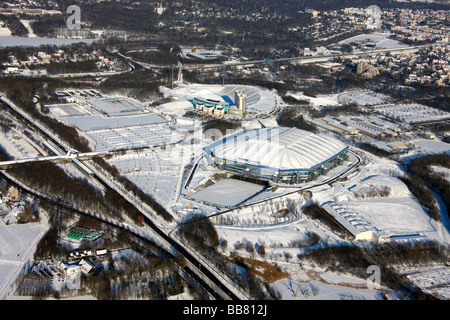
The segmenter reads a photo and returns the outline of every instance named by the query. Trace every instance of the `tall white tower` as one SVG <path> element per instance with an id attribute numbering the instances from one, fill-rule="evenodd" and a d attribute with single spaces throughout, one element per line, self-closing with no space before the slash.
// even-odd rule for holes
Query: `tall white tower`
<path id="1" fill-rule="evenodd" d="M 239 115 L 244 115 L 246 111 L 246 94 L 241 90 L 236 90 L 235 93 L 235 104 L 237 107 L 239 111 Z"/>

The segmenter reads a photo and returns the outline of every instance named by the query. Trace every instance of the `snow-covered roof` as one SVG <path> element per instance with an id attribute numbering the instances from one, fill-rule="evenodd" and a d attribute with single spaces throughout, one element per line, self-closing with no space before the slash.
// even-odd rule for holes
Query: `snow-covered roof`
<path id="1" fill-rule="evenodd" d="M 327 161 L 348 148 L 345 144 L 335 139 L 322 135 L 313 133 L 295 128 L 279 127 L 273 128 L 251 129 L 238 132 L 212 144 L 204 149 L 206 152 L 210 152 L 216 158 L 240 163 L 252 166 L 264 167 L 273 169 L 298 171 L 303 170 L 308 170 L 321 164 Z"/>

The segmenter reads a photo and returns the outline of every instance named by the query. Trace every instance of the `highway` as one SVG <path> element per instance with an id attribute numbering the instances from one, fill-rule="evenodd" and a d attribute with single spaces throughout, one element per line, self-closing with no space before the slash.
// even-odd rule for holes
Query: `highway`
<path id="1" fill-rule="evenodd" d="M 234 286 L 229 279 L 209 266 L 210 262 L 204 260 L 195 252 L 186 245 L 170 235 L 165 226 L 163 226 L 156 216 L 156 213 L 148 207 L 144 206 L 134 195 L 132 195 L 116 182 L 110 179 L 103 173 L 93 166 L 88 166 L 93 173 L 88 179 L 95 179 L 105 187 L 113 189 L 138 210 L 145 217 L 144 221 L 155 233 L 159 237 L 160 245 L 166 245 L 165 249 L 175 254 L 177 252 L 186 258 L 187 265 L 195 275 L 203 280 L 209 287 L 216 297 L 220 297 L 225 300 L 236 300 L 247 299 L 247 297 Z M 32 127 L 36 130 L 57 148 L 60 150 L 60 154 L 69 154 L 70 148 L 68 147 L 47 130 L 46 130 L 34 120 L 4 97 L 0 97 L 0 100 L 4 102 L 11 110 L 16 113 Z M 82 164 L 87 165 L 87 163 Z"/>
<path id="2" fill-rule="evenodd" d="M 95 219 L 101 223 L 111 227 L 111 232 L 126 232 L 133 242 L 138 244 L 157 256 L 162 255 L 168 256 L 178 264 L 178 267 L 182 269 L 192 278 L 216 299 L 221 300 L 223 297 L 210 288 L 210 286 L 204 280 L 191 270 L 192 267 L 177 263 L 173 254 L 157 244 L 153 240 L 143 236 L 137 232 L 134 231 L 129 228 L 124 228 L 123 224 L 118 222 L 112 221 L 107 218 L 103 218 L 91 213 L 79 209 L 70 204 L 62 202 L 59 200 L 39 193 L 17 182 L 6 174 L 2 176 L 11 184 L 16 186 L 23 194 L 28 194 L 42 202 L 47 203 L 49 207 L 45 210 L 52 210 L 51 207 L 56 208 L 55 210 L 60 214 L 68 213 L 71 214 L 75 212 L 76 214 L 90 217 Z"/>
<path id="3" fill-rule="evenodd" d="M 12 167 L 18 165 L 26 164 L 27 163 L 44 162 L 48 161 L 53 162 L 66 162 L 71 161 L 75 159 L 81 160 L 85 160 L 90 159 L 96 156 L 104 156 L 110 153 L 108 152 L 97 152 L 81 153 L 71 154 L 69 151 L 67 154 L 51 156 L 39 157 L 19 159 L 6 161 L 0 161 L 0 169 L 4 169 Z"/>
<path id="4" fill-rule="evenodd" d="M 183 65 L 183 69 L 188 70 L 219 69 L 228 68 L 240 66 L 246 66 L 262 64 L 266 64 L 278 62 L 291 62 L 296 61 L 304 63 L 309 63 L 323 61 L 327 61 L 331 59 L 338 58 L 352 58 L 370 56 L 385 53 L 395 53 L 412 52 L 416 51 L 420 49 L 429 47 L 436 44 L 427 44 L 425 45 L 409 46 L 404 48 L 400 48 L 378 49 L 367 51 L 348 53 L 326 55 L 308 56 L 304 56 L 285 58 L 273 59 L 253 60 L 242 62 L 229 63 L 219 64 L 203 64 L 187 65 Z"/>
<path id="5" fill-rule="evenodd" d="M 137 199 L 121 186 L 95 167 L 81 161 L 103 154 L 97 153 L 72 153 L 70 147 L 62 142 L 49 130 L 33 119 L 2 96 L 0 99 L 43 135 L 48 142 L 57 147 L 61 151 L 54 156 L 14 160 L 0 163 L 0 169 L 29 162 L 44 161 L 72 161 L 76 164 L 87 166 L 90 171 L 89 179 L 95 179 L 105 187 L 116 191 L 143 214 L 145 224 L 153 230 L 163 244 L 168 252 L 179 253 L 186 259 L 187 265 L 192 274 L 202 280 L 216 298 L 228 300 L 239 300 L 248 298 L 239 290 L 224 276 L 209 266 L 211 263 L 205 260 L 173 235 L 176 228 L 169 228 L 163 225 L 151 208 L 143 205 Z M 200 70 L 204 69 L 227 68 L 238 66 L 266 64 L 280 62 L 290 62 L 297 61 L 303 63 L 319 61 L 325 61 L 335 58 L 349 58 L 367 56 L 390 52 L 391 53 L 411 52 L 422 48 L 429 47 L 429 45 L 422 45 L 403 48 L 373 50 L 364 52 L 315 56 L 309 56 L 274 59 L 257 60 L 235 63 L 204 65 L 184 65 L 183 68 Z M 297 188 L 289 192 L 266 199 L 262 202 L 300 192 L 337 181 L 341 177 L 339 176 L 318 184 L 302 188 Z M 257 204 L 243 204 L 214 214 L 202 219 L 207 219 L 242 207 Z M 144 67 L 129 59 L 131 70 Z M 353 164 L 342 176 L 356 169 L 360 161 L 359 157 L 357 163 Z"/>

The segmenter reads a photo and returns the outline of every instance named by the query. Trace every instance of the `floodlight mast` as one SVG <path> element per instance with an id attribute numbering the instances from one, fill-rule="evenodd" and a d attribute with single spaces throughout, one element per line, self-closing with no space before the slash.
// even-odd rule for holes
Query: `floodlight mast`
<path id="1" fill-rule="evenodd" d="M 172 65 L 172 91 L 174 88 L 174 65 Z"/>

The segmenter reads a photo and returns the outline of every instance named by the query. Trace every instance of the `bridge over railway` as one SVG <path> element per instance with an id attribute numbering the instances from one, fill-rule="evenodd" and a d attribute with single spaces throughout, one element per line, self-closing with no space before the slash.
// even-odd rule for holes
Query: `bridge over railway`
<path id="1" fill-rule="evenodd" d="M 72 161 L 77 162 L 76 160 L 87 160 L 91 159 L 96 156 L 105 156 L 111 152 L 98 152 L 80 153 L 73 149 L 65 154 L 60 154 L 53 156 L 48 156 L 28 158 L 10 160 L 6 161 L 0 161 L 0 169 L 5 169 L 19 165 L 22 165 L 27 163 L 48 162 L 68 162 Z"/>
<path id="2" fill-rule="evenodd" d="M 116 191 L 122 197 L 144 217 L 144 224 L 152 230 L 151 237 L 153 241 L 157 241 L 162 248 L 169 252 L 174 254 L 178 253 L 185 258 L 186 266 L 189 270 L 190 274 L 200 280 L 217 299 L 230 300 L 245 300 L 249 299 L 228 277 L 219 270 L 212 266 L 210 262 L 205 260 L 201 255 L 176 237 L 169 233 L 168 228 L 170 223 L 162 222 L 156 216 L 154 209 L 143 203 L 137 197 L 96 167 L 88 165 L 81 160 L 91 157 L 104 155 L 110 152 L 98 152 L 80 153 L 69 146 L 58 138 L 53 133 L 6 98 L 0 94 L 0 101 L 4 102 L 8 108 L 22 118 L 36 133 L 38 132 L 44 137 L 45 145 L 56 154 L 55 156 L 25 159 L 18 159 L 0 162 L 4 166 L 12 166 L 29 162 L 44 161 L 48 161 L 51 159 L 55 161 L 71 161 L 81 169 L 89 174 L 89 180 L 98 182 L 106 188 Z M 141 235 L 140 241 L 149 241 L 146 235 Z M 59 199 L 57 204 L 61 205 Z"/>

